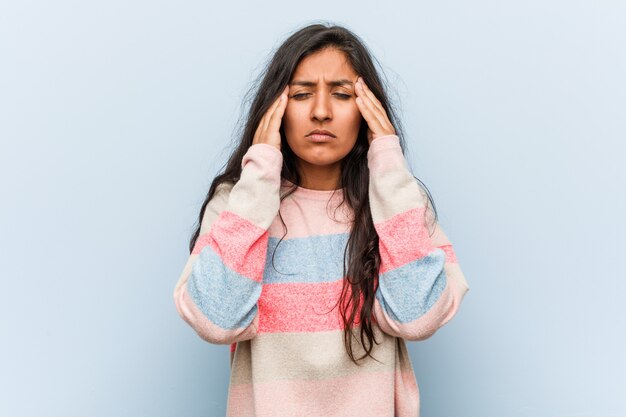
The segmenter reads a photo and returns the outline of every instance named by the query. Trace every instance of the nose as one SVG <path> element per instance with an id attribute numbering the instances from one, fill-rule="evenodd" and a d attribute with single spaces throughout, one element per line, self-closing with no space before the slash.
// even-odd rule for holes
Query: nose
<path id="1" fill-rule="evenodd" d="M 313 120 L 322 121 L 327 120 L 332 118 L 332 112 L 330 106 L 330 99 L 328 94 L 323 92 L 316 95 L 313 103 L 313 107 L 311 116 Z"/>

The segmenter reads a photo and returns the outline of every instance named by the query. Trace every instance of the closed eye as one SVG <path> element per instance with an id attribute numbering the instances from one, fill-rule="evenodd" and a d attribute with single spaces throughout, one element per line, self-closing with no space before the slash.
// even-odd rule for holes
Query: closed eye
<path id="1" fill-rule="evenodd" d="M 336 93 L 335 96 L 339 97 L 343 100 L 346 100 L 352 97 L 352 96 L 348 94 Z M 303 97 L 311 94 L 309 93 L 300 93 L 292 96 L 292 98 L 300 99 L 301 98 L 305 98 Z"/>

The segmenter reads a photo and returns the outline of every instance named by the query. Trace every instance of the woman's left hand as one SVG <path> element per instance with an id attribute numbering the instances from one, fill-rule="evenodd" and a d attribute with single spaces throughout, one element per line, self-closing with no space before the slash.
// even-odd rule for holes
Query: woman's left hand
<path id="1" fill-rule="evenodd" d="M 369 144 L 378 137 L 389 135 L 396 134 L 395 130 L 388 117 L 383 107 L 380 102 L 365 84 L 362 78 L 358 77 L 355 87 L 355 91 L 357 95 L 356 100 L 357 105 L 368 125 L 368 130 L 367 135 Z"/>

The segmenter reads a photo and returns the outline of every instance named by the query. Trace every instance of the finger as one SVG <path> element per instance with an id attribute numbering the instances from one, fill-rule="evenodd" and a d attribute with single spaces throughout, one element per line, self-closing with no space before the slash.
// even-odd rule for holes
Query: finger
<path id="1" fill-rule="evenodd" d="M 361 78 L 361 80 L 358 84 L 363 87 L 360 92 L 360 96 L 366 105 L 370 108 L 382 127 L 390 128 L 392 125 L 388 118 L 387 114 L 382 107 L 382 104 L 377 100 L 375 96 L 372 92 L 368 90 L 364 83 Z M 359 87 L 356 88 L 359 90 Z"/>
<path id="2" fill-rule="evenodd" d="M 377 132 L 381 131 L 382 126 L 380 121 L 376 113 L 373 108 L 373 104 L 368 100 L 364 99 L 363 96 L 358 96 L 356 102 L 358 107 L 366 121 L 369 127 L 373 132 Z"/>
<path id="3" fill-rule="evenodd" d="M 272 131 L 278 131 L 281 124 L 282 120 L 287 104 L 288 100 L 287 93 L 288 90 L 284 90 L 279 99 L 279 103 L 271 117 L 267 127 Z"/>
<path id="4" fill-rule="evenodd" d="M 380 117 L 384 115 L 382 115 L 379 110 L 367 95 L 361 90 L 361 94 L 357 98 L 360 105 L 359 109 L 363 109 L 369 120 L 366 118 L 369 123 L 375 123 L 382 124 L 385 117 Z"/>
<path id="5" fill-rule="evenodd" d="M 283 95 L 287 96 L 288 87 L 287 85 L 276 99 L 273 104 L 267 112 L 265 116 L 266 118 L 264 122 L 264 130 L 267 131 L 272 118 L 274 114 L 281 105 L 286 104 L 287 100 L 287 97 L 284 97 L 284 102 L 280 99 Z"/>
<path id="6" fill-rule="evenodd" d="M 280 96 L 275 99 L 275 100 L 270 107 L 266 112 L 263 117 L 262 122 L 262 129 L 264 132 L 267 131 L 270 120 L 272 115 L 280 103 Z"/>
<path id="7" fill-rule="evenodd" d="M 379 111 L 383 114 L 386 114 L 383 107 L 381 103 L 366 85 L 362 78 L 359 78 L 359 82 L 357 84 L 357 94 L 364 95 L 372 101 L 377 109 Z"/>
<path id="8" fill-rule="evenodd" d="M 281 112 L 281 118 L 282 116 L 282 112 L 284 112 L 284 108 L 287 101 L 286 92 L 288 90 L 288 85 L 280 94 L 274 103 L 273 107 L 268 112 L 265 127 L 266 131 L 271 128 L 270 125 L 275 117 L 277 112 Z M 282 106 L 282 111 L 281 109 Z"/>

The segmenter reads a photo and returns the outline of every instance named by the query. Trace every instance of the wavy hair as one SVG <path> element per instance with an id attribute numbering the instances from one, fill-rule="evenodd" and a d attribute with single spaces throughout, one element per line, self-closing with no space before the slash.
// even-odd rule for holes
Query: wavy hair
<path id="1" fill-rule="evenodd" d="M 403 154 L 406 148 L 401 123 L 387 93 L 386 87 L 375 66 L 372 56 L 361 39 L 347 28 L 338 25 L 317 23 L 306 26 L 294 32 L 280 45 L 244 97 L 244 103 L 250 103 L 242 123 L 240 118 L 235 148 L 219 174 L 214 178 L 200 210 L 197 226 L 190 240 L 189 248 L 190 254 L 199 236 L 201 223 L 208 203 L 221 183 L 236 183 L 242 174 L 241 160 L 253 142 L 254 135 L 261 118 L 290 81 L 299 62 L 307 56 L 327 48 L 335 48 L 344 53 L 356 73 L 360 75 L 382 105 L 399 138 Z M 341 204 L 347 204 L 354 214 L 354 219 L 344 253 L 343 285 L 341 295 L 337 301 L 344 326 L 344 343 L 350 359 L 359 366 L 357 361 L 369 356 L 376 360 L 371 354 L 373 343 L 379 344 L 374 335 L 372 318 L 380 264 L 379 239 L 372 218 L 368 198 L 369 182 L 367 124 L 363 118 L 354 148 L 342 159 L 340 183 L 344 191 Z M 296 164 L 296 156 L 289 147 L 282 126 L 280 130 L 283 159 L 281 178 L 291 182 L 295 185 L 280 197 L 280 201 L 295 191 L 301 180 Z M 366 353 L 356 360 L 352 345 L 354 327 L 360 327 L 360 343 Z M 414 176 L 426 192 L 428 198 L 427 205 L 433 212 L 433 226 L 437 220 L 437 212 L 430 193 L 421 180 Z M 286 235 L 287 229 L 279 209 L 279 215 Z"/>

